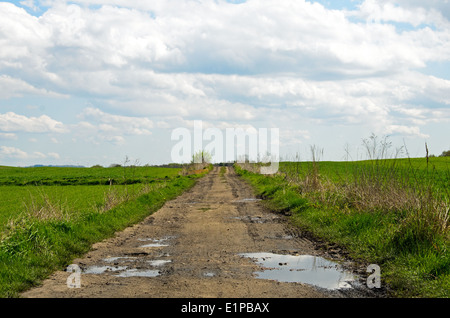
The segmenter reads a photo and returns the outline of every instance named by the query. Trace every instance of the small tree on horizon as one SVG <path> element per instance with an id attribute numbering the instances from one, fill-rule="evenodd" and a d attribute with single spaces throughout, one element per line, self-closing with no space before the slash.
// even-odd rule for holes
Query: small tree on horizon
<path id="1" fill-rule="evenodd" d="M 211 154 L 207 152 L 202 150 L 203 151 L 198 151 L 197 153 L 192 156 L 192 160 L 191 163 L 200 163 L 204 164 L 205 163 L 210 163 L 212 158 Z"/>

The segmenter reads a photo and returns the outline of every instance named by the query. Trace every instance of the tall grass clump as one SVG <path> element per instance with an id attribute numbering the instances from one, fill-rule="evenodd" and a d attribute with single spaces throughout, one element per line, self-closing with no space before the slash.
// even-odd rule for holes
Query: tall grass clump
<path id="1" fill-rule="evenodd" d="M 428 150 L 426 157 L 426 169 L 421 170 L 414 167 L 411 159 L 401 161 L 396 158 L 386 158 L 391 144 L 384 139 L 378 143 L 375 136 L 371 136 L 370 141 L 363 140 L 370 157 L 368 161 L 356 168 L 353 177 L 353 182 L 342 188 L 349 203 L 361 211 L 378 211 L 403 215 L 402 224 L 405 229 L 415 237 L 414 242 L 425 241 L 433 242 L 435 238 L 448 235 L 449 219 L 449 200 L 448 187 L 437 187 L 438 180 L 434 178 L 433 171 L 430 172 Z M 397 156 L 401 150 L 396 150 Z M 400 246 L 403 248 L 408 246 Z"/>

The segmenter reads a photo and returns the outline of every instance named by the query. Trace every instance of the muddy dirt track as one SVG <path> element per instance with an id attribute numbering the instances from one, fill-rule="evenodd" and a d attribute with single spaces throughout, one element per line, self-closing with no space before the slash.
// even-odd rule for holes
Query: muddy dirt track
<path id="1" fill-rule="evenodd" d="M 267 252 L 290 256 L 302 255 L 327 256 L 317 245 L 288 224 L 284 216 L 267 211 L 255 197 L 251 188 L 237 176 L 232 168 L 228 167 L 225 174 L 220 174 L 220 169 L 216 166 L 213 171 L 198 181 L 194 187 L 177 198 L 166 203 L 161 209 L 138 224 L 118 233 L 112 238 L 95 244 L 90 252 L 82 258 L 73 261 L 82 271 L 80 275 L 81 288 L 68 288 L 67 279 L 71 273 L 64 271 L 56 272 L 40 286 L 23 293 L 22 297 L 33 298 L 45 297 L 50 298 L 138 298 L 142 297 L 161 298 L 291 298 L 364 297 L 371 295 L 365 288 L 349 288 L 333 290 L 296 282 L 286 282 L 270 279 L 261 279 L 256 273 L 263 269 L 253 258 L 243 257 L 243 253 L 256 253 Z"/>

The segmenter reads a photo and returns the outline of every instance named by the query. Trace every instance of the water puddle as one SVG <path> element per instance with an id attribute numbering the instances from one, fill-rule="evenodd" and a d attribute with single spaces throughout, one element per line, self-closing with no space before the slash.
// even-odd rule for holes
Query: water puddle
<path id="1" fill-rule="evenodd" d="M 111 257 L 103 259 L 103 261 L 109 263 L 113 263 L 118 261 L 127 260 L 134 260 L 137 258 L 135 257 Z"/>
<path id="2" fill-rule="evenodd" d="M 215 273 L 211 272 L 207 272 L 203 273 L 203 276 L 206 277 L 214 277 L 217 275 Z"/>
<path id="3" fill-rule="evenodd" d="M 137 240 L 142 241 L 151 241 L 152 243 L 142 245 L 139 247 L 165 247 L 169 246 L 169 245 L 165 243 L 168 240 L 174 238 L 170 236 L 159 239 L 147 238 L 141 238 Z"/>
<path id="4" fill-rule="evenodd" d="M 89 267 L 82 272 L 85 274 L 102 274 L 106 272 L 112 272 L 119 271 L 123 270 L 127 268 L 126 266 L 91 266 Z"/>
<path id="5" fill-rule="evenodd" d="M 256 202 L 261 201 L 261 199 L 253 198 L 245 198 L 241 199 L 232 201 L 236 203 L 241 203 Z"/>
<path id="6" fill-rule="evenodd" d="M 158 242 L 164 242 L 171 239 L 175 238 L 175 236 L 166 236 L 159 239 L 151 238 L 140 238 L 136 239 L 139 241 L 143 241 L 143 242 L 147 241 Z"/>
<path id="7" fill-rule="evenodd" d="M 282 240 L 290 240 L 294 238 L 292 235 L 283 235 L 285 236 L 280 235 L 277 235 L 273 236 L 264 236 L 265 239 Z"/>
<path id="8" fill-rule="evenodd" d="M 115 266 L 105 265 L 97 266 L 99 265 L 94 265 L 86 268 L 83 272 L 85 274 L 103 274 L 113 272 L 120 272 L 114 276 L 121 277 L 155 277 L 160 275 L 159 270 L 149 269 L 138 269 L 134 268 L 128 269 L 128 266 Z M 160 267 L 166 264 L 171 262 L 171 260 L 149 260 L 151 261 L 146 261 L 150 266 L 155 267 Z M 104 262 L 109 263 L 116 262 L 120 260 L 137 259 L 134 257 L 111 257 L 103 259 Z"/>
<path id="9" fill-rule="evenodd" d="M 284 255 L 269 253 L 245 253 L 239 255 L 250 258 L 255 259 L 258 264 L 262 266 L 265 270 L 255 273 L 259 279 L 268 279 L 283 282 L 295 282 L 308 284 L 332 290 L 338 289 L 351 288 L 351 282 L 356 282 L 356 276 L 349 272 L 342 269 L 338 263 L 327 260 L 323 258 L 309 255 L 301 255 L 297 256 L 289 255 Z"/>
<path id="10" fill-rule="evenodd" d="M 153 261 L 148 261 L 148 263 L 152 266 L 157 267 L 162 266 L 166 264 L 171 262 L 171 260 L 151 260 Z"/>
<path id="11" fill-rule="evenodd" d="M 115 276 L 122 277 L 156 277 L 160 275 L 160 274 L 159 270 L 142 270 L 134 269 L 130 269 L 125 271 L 124 271 L 117 275 Z"/>
<path id="12" fill-rule="evenodd" d="M 165 247 L 169 246 L 168 244 L 154 243 L 149 243 L 151 244 L 147 244 L 139 246 L 140 247 L 144 248 L 147 247 Z"/>

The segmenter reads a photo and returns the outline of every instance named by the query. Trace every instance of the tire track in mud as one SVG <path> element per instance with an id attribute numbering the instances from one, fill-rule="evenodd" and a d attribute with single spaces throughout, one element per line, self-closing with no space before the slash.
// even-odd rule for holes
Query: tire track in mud
<path id="1" fill-rule="evenodd" d="M 216 166 L 213 171 L 199 180 L 196 185 L 175 199 L 167 202 L 162 208 L 141 222 L 118 233 L 113 237 L 94 245 L 88 254 L 73 261 L 82 271 L 80 275 L 81 288 L 68 288 L 67 279 L 71 273 L 60 271 L 53 274 L 38 287 L 23 293 L 23 297 L 36 298 L 40 297 L 63 298 L 87 297 L 91 298 L 102 297 L 203 298 L 303 298 L 342 297 L 353 296 L 362 297 L 368 294 L 357 289 L 345 290 L 328 290 L 299 282 L 287 282 L 271 279 L 259 279 L 255 273 L 264 270 L 264 266 L 247 257 L 243 257 L 243 253 L 275 253 L 286 256 L 304 255 L 321 256 L 320 252 L 313 243 L 286 222 L 285 216 L 270 212 L 255 198 L 252 188 L 236 175 L 233 168 L 227 167 L 226 174 L 221 174 Z M 290 274 L 301 273 L 295 267 Z"/>

